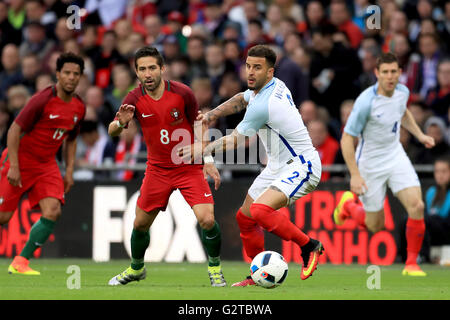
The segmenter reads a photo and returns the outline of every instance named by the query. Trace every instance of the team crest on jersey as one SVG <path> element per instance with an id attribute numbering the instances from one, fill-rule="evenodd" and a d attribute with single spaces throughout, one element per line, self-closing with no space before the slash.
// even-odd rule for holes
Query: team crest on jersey
<path id="1" fill-rule="evenodd" d="M 176 125 L 182 122 L 183 120 L 184 119 L 179 117 L 181 117 L 181 112 L 176 108 L 172 108 L 170 112 L 171 115 L 174 120 L 174 121 L 169 124 L 174 125 Z"/>

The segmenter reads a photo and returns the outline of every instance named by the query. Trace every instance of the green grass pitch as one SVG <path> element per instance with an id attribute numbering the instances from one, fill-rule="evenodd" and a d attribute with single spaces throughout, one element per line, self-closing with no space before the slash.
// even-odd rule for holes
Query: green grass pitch
<path id="1" fill-rule="evenodd" d="M 130 264 L 125 260 L 98 263 L 82 259 L 46 259 L 32 260 L 31 267 L 42 272 L 40 276 L 11 275 L 6 272 L 11 259 L 0 259 L 0 300 L 20 300 L 35 299 L 52 300 L 56 299 L 71 300 L 139 300 L 143 299 L 150 300 L 312 300 L 316 299 L 363 300 L 393 299 L 398 300 L 450 300 L 450 268 L 433 265 L 424 265 L 423 269 L 428 273 L 427 277 L 419 278 L 402 276 L 401 272 L 403 265 L 380 266 L 380 288 L 370 290 L 367 286 L 368 279 L 373 273 L 367 273 L 367 266 L 353 265 L 320 265 L 313 277 L 305 281 L 300 280 L 298 265 L 290 263 L 288 276 L 284 284 L 276 289 L 269 290 L 259 287 L 231 288 L 231 284 L 242 279 L 249 272 L 247 264 L 240 262 L 223 261 L 222 266 L 228 286 L 224 288 L 214 288 L 210 286 L 205 264 L 183 263 L 179 264 L 161 263 L 147 263 L 147 279 L 124 286 L 111 287 L 107 285 L 109 279 L 123 270 Z M 69 289 L 67 285 L 73 273 L 67 273 L 70 265 L 78 265 L 80 272 L 80 289 Z"/>

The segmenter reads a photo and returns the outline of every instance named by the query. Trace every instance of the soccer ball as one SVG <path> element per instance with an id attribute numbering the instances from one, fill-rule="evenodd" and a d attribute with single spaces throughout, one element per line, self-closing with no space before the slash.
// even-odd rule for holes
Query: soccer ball
<path id="1" fill-rule="evenodd" d="M 286 277 L 288 273 L 288 265 L 282 255 L 276 252 L 272 251 L 264 251 L 255 256 L 251 264 L 250 270 L 252 279 L 256 284 L 265 288 L 274 288 L 282 284 Z"/>

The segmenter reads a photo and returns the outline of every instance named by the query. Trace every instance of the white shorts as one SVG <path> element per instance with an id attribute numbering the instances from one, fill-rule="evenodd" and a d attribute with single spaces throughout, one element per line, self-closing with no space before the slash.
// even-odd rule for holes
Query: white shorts
<path id="1" fill-rule="evenodd" d="M 361 165 L 359 169 L 362 177 L 364 179 L 368 189 L 365 194 L 359 197 L 363 205 L 364 209 L 368 212 L 376 212 L 383 209 L 385 196 L 386 196 L 386 188 L 389 187 L 395 196 L 400 191 L 406 188 L 420 186 L 420 182 L 412 164 L 406 153 L 402 152 L 395 159 L 395 164 L 391 167 L 385 170 L 375 171 L 366 171 Z"/>
<path id="2" fill-rule="evenodd" d="M 248 191 L 249 196 L 254 200 L 255 200 L 267 189 L 271 186 L 275 186 L 283 192 L 288 199 L 287 205 L 291 204 L 301 197 L 313 191 L 319 183 L 321 175 L 321 160 L 316 150 L 301 158 L 299 157 L 293 158 L 290 163 L 280 167 L 280 169 L 276 171 L 271 170 L 267 166 L 254 181 Z"/>

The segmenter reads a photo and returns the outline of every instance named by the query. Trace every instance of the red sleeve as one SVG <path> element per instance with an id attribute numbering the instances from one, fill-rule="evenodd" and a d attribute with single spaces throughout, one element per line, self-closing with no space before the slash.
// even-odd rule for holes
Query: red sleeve
<path id="1" fill-rule="evenodd" d="M 28 132 L 32 130 L 35 124 L 40 118 L 43 112 L 45 106 L 52 97 L 53 95 L 51 87 L 50 87 L 32 96 L 28 102 L 20 112 L 14 121 L 20 126 L 23 131 Z"/>

